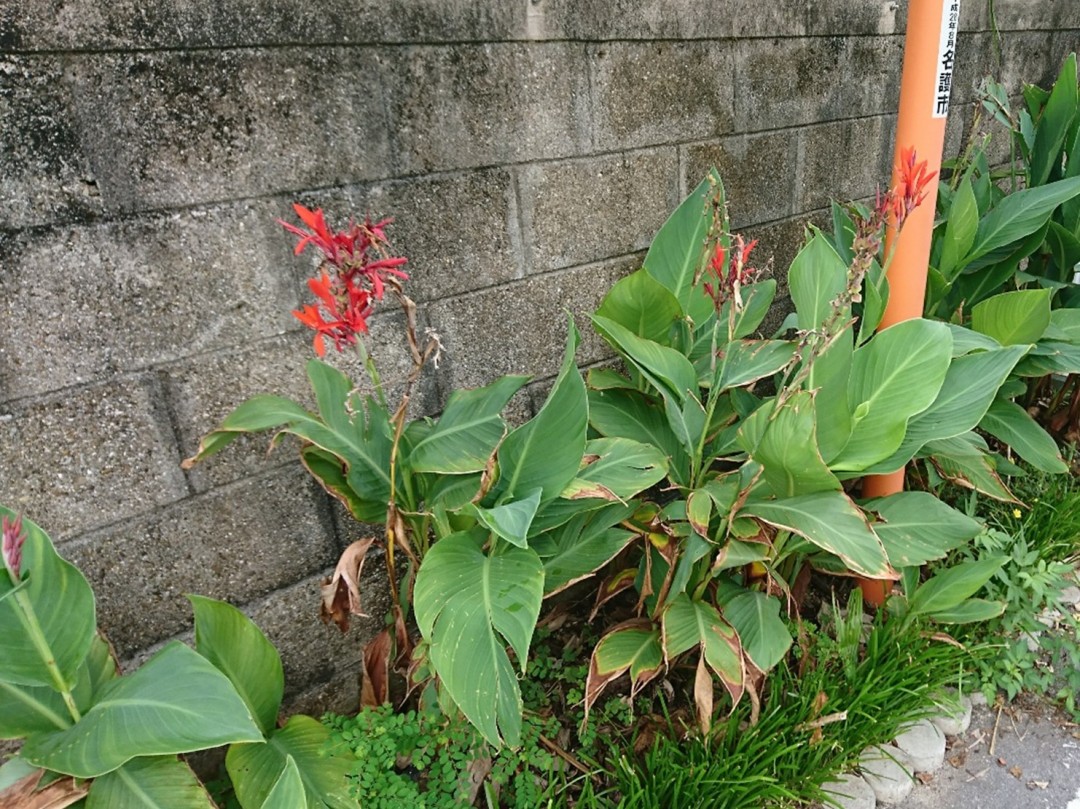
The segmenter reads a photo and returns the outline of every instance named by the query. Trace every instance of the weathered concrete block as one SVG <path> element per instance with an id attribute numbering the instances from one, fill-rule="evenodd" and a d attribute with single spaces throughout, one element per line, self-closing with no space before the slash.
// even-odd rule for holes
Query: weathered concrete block
<path id="1" fill-rule="evenodd" d="M 567 325 L 563 310 L 568 309 L 573 315 L 582 335 L 582 343 L 577 352 L 577 364 L 584 365 L 609 356 L 613 353 L 594 332 L 588 319 L 613 282 L 641 264 L 639 257 L 599 263 L 532 277 L 504 286 L 438 302 L 430 310 L 431 321 L 442 336 L 446 354 L 441 370 L 441 390 L 448 391 L 456 387 L 474 387 L 488 383 L 503 374 L 529 374 L 539 379 L 557 374 L 566 341 Z"/>
<path id="2" fill-rule="evenodd" d="M 1072 0 L 1043 0 L 1034 3 L 1027 0 L 1002 0 L 993 4 L 993 21 L 999 31 L 1008 33 L 1034 30 L 1050 31 L 1080 28 L 1080 6 Z M 990 30 L 990 20 L 984 4 L 971 3 L 975 6 L 984 6 L 983 13 L 986 18 L 983 30 Z M 1076 48 L 1077 40 L 1075 34 L 1072 39 L 1072 49 Z"/>
<path id="3" fill-rule="evenodd" d="M 186 458 L 196 453 L 201 437 L 215 428 L 235 408 L 254 395 L 266 393 L 288 397 L 312 411 L 316 403 L 306 373 L 307 363 L 316 358 L 311 342 L 312 333 L 305 329 L 240 350 L 225 351 L 203 356 L 163 369 L 166 388 L 175 414 L 182 452 Z M 296 460 L 298 445 L 290 440 L 270 453 L 271 433 L 240 437 L 233 445 L 195 466 L 188 474 L 195 491 L 202 491 Z M 365 343 L 376 364 L 392 409 L 399 402 L 412 365 L 404 330 L 404 317 L 397 311 L 373 317 Z M 348 375 L 363 394 L 375 393 L 354 349 L 339 353 L 329 347 L 324 360 Z M 412 389 L 409 412 L 414 415 L 436 411 L 435 369 L 429 366 Z M 424 321 L 420 319 L 417 327 L 422 338 Z"/>
<path id="4" fill-rule="evenodd" d="M 496 285 L 523 276 L 515 189 L 510 173 L 504 170 L 482 170 L 383 183 L 348 189 L 357 217 L 368 211 L 395 219 L 388 233 L 396 254 L 408 256 L 410 279 L 406 286 L 409 296 L 418 301 L 434 299 Z"/>
<path id="5" fill-rule="evenodd" d="M 494 165 L 525 160 L 562 157 L 583 153 L 589 149 L 589 96 L 584 45 L 575 43 L 505 43 L 443 47 L 412 47 L 389 53 L 383 73 L 400 167 L 407 173 L 421 173 L 433 170 Z"/>
<path id="6" fill-rule="evenodd" d="M 6 202 L 0 210 L 0 228 L 26 227 L 61 220 L 85 220 L 101 214 L 102 202 L 72 114 L 73 99 L 63 79 L 63 65 L 58 57 L 26 57 L 11 55 L 0 57 L 0 143 L 5 144 L 0 170 L 0 197 Z"/>
<path id="7" fill-rule="evenodd" d="M 71 63 L 72 88 L 83 144 L 93 155 L 95 172 L 107 210 L 128 211 L 183 205 L 371 179 L 390 175 L 389 128 L 384 113 L 375 51 L 364 48 L 289 49 L 100 54 L 81 56 Z"/>
<path id="8" fill-rule="evenodd" d="M 835 199 L 844 202 L 873 196 L 878 188 L 887 188 L 890 182 L 891 144 L 893 128 L 885 117 L 856 119 L 803 128 L 799 133 L 801 162 L 795 189 L 795 210 L 804 212 L 826 207 Z"/>
<path id="9" fill-rule="evenodd" d="M 273 220 L 276 211 L 262 204 L 240 204 L 232 206 L 147 217 L 107 224 L 0 235 L 0 387 L 9 397 L 22 397 L 89 381 L 114 372 L 131 370 L 225 346 L 241 345 L 255 338 L 295 328 L 290 311 L 298 305 L 297 288 L 287 241 Z"/>
<path id="10" fill-rule="evenodd" d="M 525 249 L 531 271 L 538 272 L 597 260 L 646 248 L 677 202 L 678 170 L 675 149 L 660 149 L 605 157 L 523 166 L 519 175 Z"/>
<path id="11" fill-rule="evenodd" d="M 520 38 L 524 33 L 525 9 L 519 5 L 497 0 L 325 0 L 317 4 L 284 4 L 268 0 L 236 0 L 225 5 L 208 0 L 156 0 L 150 3 L 127 0 L 104 4 L 88 0 L 71 0 L 59 6 L 50 0 L 30 0 L 0 8 L 0 48 L 26 50 L 98 49 L 133 47 L 141 48 L 228 47 L 262 45 L 291 45 L 297 43 L 344 44 L 369 42 L 466 41 Z"/>
<path id="12" fill-rule="evenodd" d="M 39 400 L 22 402 L 0 414 L 0 488 L 4 505 L 24 513 L 57 540 L 177 501 L 188 494 L 166 415 L 154 387 L 145 380 L 128 378 Z"/>
<path id="13" fill-rule="evenodd" d="M 839 775 L 836 779 L 827 782 L 822 785 L 822 790 L 834 801 L 839 809 L 873 809 L 876 805 L 876 796 L 870 786 L 858 775 L 848 773 Z"/>
<path id="14" fill-rule="evenodd" d="M 189 499 L 146 517 L 121 523 L 61 547 L 62 553 L 82 570 L 96 591 L 99 623 L 123 658 L 186 629 L 191 622 L 191 610 L 183 595 L 190 592 L 243 604 L 336 563 L 336 545 L 323 492 L 299 469 L 264 476 Z"/>
<path id="15" fill-rule="evenodd" d="M 533 38 L 566 38 L 584 40 L 609 40 L 630 39 L 639 40 L 714 39 L 757 36 L 797 36 L 806 33 L 806 10 L 803 2 L 782 2 L 754 7 L 752 13 L 719 13 L 715 7 L 690 0 L 537 0 L 529 10 L 529 36 Z"/>
<path id="16" fill-rule="evenodd" d="M 717 167 L 724 184 L 732 228 L 738 229 L 750 225 L 784 218 L 793 214 L 793 194 L 797 172 L 798 132 L 787 130 L 757 135 L 732 136 L 714 141 L 683 147 L 684 159 L 683 193 L 695 188 L 711 167 Z"/>
<path id="17" fill-rule="evenodd" d="M 736 50 L 735 131 L 752 131 L 872 115 L 896 111 L 902 58 L 902 37 L 831 37 L 825 38 L 750 40 L 738 43 Z"/>
<path id="18" fill-rule="evenodd" d="M 732 47 L 728 41 L 666 42 L 613 42 L 592 46 L 589 51 L 594 107 L 595 146 L 605 151 L 626 148 L 709 138 L 730 131 L 733 114 L 734 67 L 732 61 Z"/>
<path id="19" fill-rule="evenodd" d="M 879 803 L 890 805 L 902 802 L 912 790 L 914 785 L 913 775 L 915 770 L 907 754 L 894 746 L 868 747 L 862 754 L 858 764 L 862 777 L 874 792 Z"/>
<path id="20" fill-rule="evenodd" d="M 945 735 L 937 725 L 929 720 L 922 720 L 908 726 L 896 737 L 894 744 L 909 756 L 915 772 L 934 772 L 943 765 L 945 750 Z"/>
<path id="21" fill-rule="evenodd" d="M 905 34 L 907 4 L 896 0 L 806 0 L 806 34 L 827 36 L 850 35 L 878 35 Z"/>
<path id="22" fill-rule="evenodd" d="M 1062 59 L 1070 49 L 1075 48 L 1076 39 L 1072 38 L 1072 44 L 1054 49 L 1052 32 L 1025 31 L 1010 33 L 1002 37 L 1000 43 L 1001 61 L 999 66 L 995 56 L 998 46 L 992 33 L 961 34 L 958 40 L 958 59 L 953 81 L 952 106 L 975 100 L 984 77 L 989 76 L 1004 86 L 1011 97 L 1019 95 L 1025 84 L 1038 84 L 1048 88 L 1056 77 Z"/>

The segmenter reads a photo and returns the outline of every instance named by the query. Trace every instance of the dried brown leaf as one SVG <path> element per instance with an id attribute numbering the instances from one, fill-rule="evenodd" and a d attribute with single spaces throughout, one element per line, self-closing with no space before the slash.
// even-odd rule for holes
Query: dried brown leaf
<path id="1" fill-rule="evenodd" d="M 63 776 L 37 792 L 37 787 L 45 771 L 38 770 L 16 782 L 0 793 L 0 809 L 63 809 L 80 801 L 89 792 L 89 782 L 79 782 L 69 776 Z"/>
<path id="2" fill-rule="evenodd" d="M 349 629 L 349 615 L 363 616 L 359 587 L 360 576 L 365 558 L 376 538 L 368 537 L 352 543 L 342 554 L 332 576 L 322 582 L 321 591 L 320 617 L 324 623 L 335 623 L 344 634 Z"/>
<path id="3" fill-rule="evenodd" d="M 713 678 L 705 663 L 704 653 L 699 658 L 696 670 L 694 688 L 694 696 L 697 713 L 697 720 L 703 736 L 707 736 L 711 728 L 711 722 L 714 705 Z"/>

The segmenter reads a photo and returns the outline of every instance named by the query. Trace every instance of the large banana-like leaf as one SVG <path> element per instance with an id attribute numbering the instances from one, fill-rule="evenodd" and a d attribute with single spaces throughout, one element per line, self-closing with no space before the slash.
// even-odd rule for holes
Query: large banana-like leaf
<path id="1" fill-rule="evenodd" d="M 14 587 L 6 570 L 0 568 L 0 669 L 0 681 L 21 685 L 56 687 L 62 685 L 55 681 L 49 664 L 53 664 L 65 688 L 72 689 L 96 632 L 95 601 L 91 588 L 81 573 L 57 554 L 47 534 L 31 520 L 22 518 L 22 527 L 26 537 L 22 549 L 22 581 L 16 594 L 12 594 Z M 28 607 L 40 630 L 40 637 L 36 639 L 27 629 L 30 619 L 23 611 Z M 15 521 L 16 513 L 0 505 L 0 516 Z"/>
<path id="2" fill-rule="evenodd" d="M 133 674 L 116 679 L 77 724 L 65 730 L 28 738 L 21 755 L 32 764 L 83 778 L 92 778 L 113 771 L 134 757 L 183 753 L 236 742 L 259 741 L 264 738 L 245 704 L 226 677 L 204 658 L 180 642 L 170 643 Z"/>
<path id="3" fill-rule="evenodd" d="M 608 292 L 596 313 L 618 323 L 640 337 L 665 345 L 669 344 L 672 324 L 683 314 L 679 302 L 671 292 L 643 269 L 629 275 L 615 283 Z"/>
<path id="4" fill-rule="evenodd" d="M 286 766 L 263 803 L 261 809 L 294 809 L 305 805 L 306 800 L 304 785 L 298 767 L 291 755 L 286 757 Z"/>
<path id="5" fill-rule="evenodd" d="M 882 521 L 873 524 L 873 528 L 884 546 L 891 564 L 896 568 L 920 565 L 932 560 L 944 558 L 948 552 L 977 535 L 982 528 L 977 521 L 950 507 L 934 496 L 926 492 L 911 491 L 898 493 L 885 497 L 868 500 L 861 506 L 867 511 L 876 512 Z"/>
<path id="6" fill-rule="evenodd" d="M 798 328 L 805 331 L 819 329 L 832 313 L 833 304 L 847 285 L 847 263 L 842 260 L 833 246 L 821 232 L 817 231 L 796 256 L 791 265 L 788 278 L 790 295 L 798 316 Z"/>
<path id="7" fill-rule="evenodd" d="M 541 489 L 536 489 L 522 499 L 500 504 L 489 508 L 473 504 L 466 505 L 465 511 L 474 515 L 489 530 L 503 539 L 520 548 L 527 548 L 527 539 L 533 519 L 540 503 Z"/>
<path id="8" fill-rule="evenodd" d="M 1057 443 L 1028 413 L 1024 408 L 1012 402 L 995 400 L 983 418 L 979 423 L 979 427 L 1000 440 L 1012 449 L 1022 458 L 1040 470 L 1054 474 L 1068 472 L 1068 467 L 1062 458 Z"/>
<path id="9" fill-rule="evenodd" d="M 276 649 L 248 617 L 228 603 L 196 595 L 188 595 L 195 617 L 196 650 L 227 676 L 259 725 L 264 734 L 270 734 L 275 728 L 283 694 L 284 678 L 280 657 Z"/>
<path id="10" fill-rule="evenodd" d="M 993 498 L 1006 502 L 1019 502 L 1002 481 L 989 454 L 989 450 L 984 439 L 973 431 L 956 437 L 928 442 L 918 454 L 922 457 L 928 457 L 942 477 L 958 485 L 974 489 Z"/>
<path id="11" fill-rule="evenodd" d="M 330 731 L 310 716 L 294 715 L 265 741 L 253 744 L 234 744 L 229 748 L 226 758 L 226 768 L 243 809 L 262 809 L 276 789 L 284 789 L 281 780 L 292 760 L 301 780 L 306 803 L 294 804 L 297 809 L 356 809 L 356 801 L 348 793 L 346 777 L 356 762 L 346 749 L 330 746 Z"/>
<path id="12" fill-rule="evenodd" d="M 958 263 L 962 257 L 968 254 L 976 236 L 979 214 L 970 176 L 965 176 L 958 187 L 953 199 L 944 230 L 942 253 L 937 268 L 947 281 L 951 281 L 957 271 L 963 267 Z"/>
<path id="13" fill-rule="evenodd" d="M 597 644 L 592 653 L 586 684 L 584 703 L 586 722 L 590 708 L 609 683 L 625 673 L 629 674 L 632 695 L 634 695 L 661 671 L 664 661 L 660 632 L 648 619 L 632 619 L 612 627 Z"/>
<path id="14" fill-rule="evenodd" d="M 648 402 L 640 392 L 623 390 L 590 390 L 589 395 L 589 422 L 601 435 L 626 438 L 656 447 L 669 459 L 669 475 L 676 484 L 686 485 L 689 475 L 689 461 L 687 453 L 669 424 L 664 411 Z"/>
<path id="15" fill-rule="evenodd" d="M 960 263 L 966 265 L 998 249 L 1011 244 L 1037 231 L 1044 226 L 1055 208 L 1080 194 L 1080 177 L 1073 177 L 1044 185 L 1021 190 L 1007 195 L 980 221 L 974 242 L 970 250 Z"/>
<path id="16" fill-rule="evenodd" d="M 715 198 L 722 211 L 724 203 L 723 188 L 718 175 L 713 170 L 669 217 L 655 237 L 644 260 L 644 268 L 648 274 L 670 291 L 678 301 L 684 314 L 690 317 L 694 323 L 703 323 L 712 310 L 711 302 L 701 289 L 694 286 L 694 277 L 703 263 L 703 246 L 710 228 L 712 211 L 708 201 Z"/>
<path id="17" fill-rule="evenodd" d="M 507 435 L 498 450 L 500 478 L 495 488 L 500 499 L 522 499 L 538 488 L 542 491 L 541 502 L 557 497 L 578 471 L 586 442 L 588 407 L 585 385 L 574 363 L 574 356 L 579 340 L 578 332 L 571 319 L 564 357 L 560 372 L 547 399 L 536 416 Z"/>
<path id="18" fill-rule="evenodd" d="M 909 418 L 930 406 L 939 393 L 951 360 L 951 334 L 945 324 L 919 319 L 911 319 L 897 324 L 880 332 L 869 342 L 854 352 L 849 386 L 848 401 L 854 424 L 850 438 L 836 459 L 830 462 L 831 469 L 843 471 L 861 471 L 888 457 L 901 446 Z"/>
<path id="19" fill-rule="evenodd" d="M 680 593 L 671 599 L 662 617 L 662 638 L 665 657 L 669 662 L 680 654 L 700 646 L 707 665 L 719 679 L 732 698 L 733 705 L 737 704 L 745 688 L 745 670 L 740 639 L 733 627 L 723 618 L 715 607 L 705 602 L 691 599 L 684 593 Z"/>
<path id="20" fill-rule="evenodd" d="M 505 434 L 506 426 L 500 414 L 510 399 L 529 379 L 524 376 L 505 376 L 488 386 L 474 390 L 457 390 L 451 394 L 444 411 L 434 428 L 413 446 L 408 455 L 407 461 L 412 471 L 456 474 L 483 471 L 496 447 Z"/>
<path id="21" fill-rule="evenodd" d="M 767 411 L 768 419 L 763 433 L 754 447 L 744 446 L 754 460 L 762 465 L 766 480 L 774 492 L 784 498 L 816 492 L 841 489 L 840 482 L 824 462 L 817 447 L 815 402 L 811 392 L 801 391 L 792 396 L 777 410 Z M 756 413 L 750 420 L 758 418 Z"/>
<path id="22" fill-rule="evenodd" d="M 723 607 L 723 615 L 737 631 L 744 650 L 756 667 L 762 671 L 769 671 L 783 658 L 792 642 L 791 634 L 779 616 L 780 601 L 757 591 L 746 591 L 731 598 Z"/>
<path id="23" fill-rule="evenodd" d="M 1055 167 L 1060 168 L 1062 148 L 1067 136 L 1075 125 L 1078 102 L 1077 73 L 1077 59 L 1075 51 L 1066 58 L 1038 122 L 1029 163 L 1028 187 L 1036 187 L 1046 183 Z"/>
<path id="24" fill-rule="evenodd" d="M 561 493 L 566 498 L 599 497 L 606 499 L 626 500 L 665 478 L 668 466 L 667 457 L 655 446 L 626 438 L 615 437 L 595 439 L 587 441 L 582 469 Z"/>
<path id="25" fill-rule="evenodd" d="M 491 744 L 517 746 L 520 742 L 522 702 L 514 670 L 505 647 L 509 643 L 524 671 L 544 589 L 544 568 L 535 551 L 499 544 L 486 554 L 483 549 L 488 533 L 477 529 L 440 538 L 424 558 L 415 582 L 414 596 L 417 624 L 430 646 L 431 662 L 454 702 Z"/>
<path id="26" fill-rule="evenodd" d="M 909 616 L 927 615 L 932 616 L 935 612 L 954 609 L 964 601 L 975 594 L 1002 566 L 1006 561 L 1005 557 L 991 557 L 968 562 L 964 562 L 936 573 L 933 577 L 917 588 L 909 598 Z"/>
<path id="27" fill-rule="evenodd" d="M 544 568 L 544 596 L 549 596 L 595 573 L 626 547 L 637 536 L 634 532 L 617 526 L 632 515 L 635 506 L 616 502 L 595 510 L 576 515 L 564 524 L 530 540 L 530 545 L 541 558 Z"/>
<path id="28" fill-rule="evenodd" d="M 756 517 L 780 529 L 789 531 L 803 537 L 819 547 L 841 558 L 854 573 L 873 578 L 892 578 L 894 575 L 881 542 L 868 523 L 866 517 L 844 493 L 837 491 L 827 491 L 776 500 L 749 500 L 743 508 L 741 514 Z"/>
<path id="29" fill-rule="evenodd" d="M 154 756 L 133 759 L 117 769 L 94 780 L 86 801 L 86 809 L 186 809 L 214 809 L 215 805 L 188 765 L 171 756 Z"/>
<path id="30" fill-rule="evenodd" d="M 789 363 L 795 351 L 795 345 L 789 341 L 779 340 L 735 340 L 723 347 L 723 358 L 717 368 L 717 379 L 713 386 L 718 390 L 743 386 L 777 373 Z"/>
<path id="31" fill-rule="evenodd" d="M 972 328 L 976 331 L 989 336 L 1005 346 L 1035 343 L 1041 338 L 1051 322 L 1051 309 L 1052 289 L 1032 289 L 1001 293 L 979 303 L 972 310 Z"/>
<path id="32" fill-rule="evenodd" d="M 598 315 L 593 315 L 593 321 L 598 332 L 662 394 L 680 404 L 697 393 L 698 385 L 697 373 L 689 359 L 677 350 L 639 337 L 618 323 Z"/>

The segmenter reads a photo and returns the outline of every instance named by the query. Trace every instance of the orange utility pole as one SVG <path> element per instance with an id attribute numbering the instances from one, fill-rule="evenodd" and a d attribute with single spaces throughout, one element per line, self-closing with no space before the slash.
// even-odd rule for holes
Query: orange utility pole
<path id="1" fill-rule="evenodd" d="M 927 173 L 940 174 L 946 121 L 955 62 L 960 0 L 910 0 L 908 14 L 891 187 L 898 187 L 901 149 L 914 147 L 918 161 L 927 161 Z M 879 330 L 901 321 L 922 316 L 935 210 L 936 190 L 909 215 L 899 235 L 891 222 L 886 233 L 886 255 L 893 250 L 888 271 L 889 297 Z M 904 473 L 903 469 L 891 474 L 866 477 L 863 484 L 863 497 L 878 497 L 896 493 L 903 490 Z M 881 580 L 859 579 L 865 599 L 874 606 L 882 606 L 892 583 Z"/>

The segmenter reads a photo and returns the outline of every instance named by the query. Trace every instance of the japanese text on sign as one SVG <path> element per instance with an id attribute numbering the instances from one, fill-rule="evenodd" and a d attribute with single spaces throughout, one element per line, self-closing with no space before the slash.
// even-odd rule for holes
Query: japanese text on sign
<path id="1" fill-rule="evenodd" d="M 934 92 L 934 105 L 932 117 L 942 118 L 947 116 L 955 63 L 956 38 L 959 16 L 959 0 L 943 0 L 942 15 Z"/>

